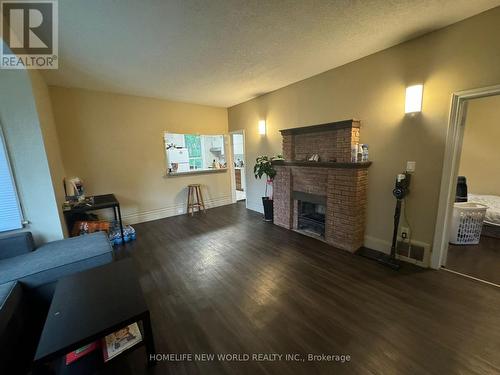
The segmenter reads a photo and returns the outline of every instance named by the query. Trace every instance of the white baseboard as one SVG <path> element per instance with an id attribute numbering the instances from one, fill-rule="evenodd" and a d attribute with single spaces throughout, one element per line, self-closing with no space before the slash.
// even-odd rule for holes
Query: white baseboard
<path id="1" fill-rule="evenodd" d="M 420 266 L 426 268 L 430 267 L 430 245 L 426 243 L 416 240 L 411 240 L 412 244 L 419 246 L 424 248 L 424 257 L 422 261 L 418 261 L 414 259 L 399 255 L 397 256 L 400 260 Z M 390 254 L 391 242 L 374 237 L 370 236 L 364 236 L 364 246 L 371 249 L 379 251 L 386 254 Z M 402 240 L 400 237 L 398 240 Z"/>
<path id="2" fill-rule="evenodd" d="M 370 236 L 365 236 L 364 239 L 364 246 L 370 249 L 372 249 L 383 253 L 388 254 L 390 253 L 391 243 L 385 240 Z"/>
<path id="3" fill-rule="evenodd" d="M 183 203 L 152 210 L 151 210 L 128 214 L 122 216 L 123 221 L 128 224 L 135 224 L 164 218 L 174 216 L 185 214 L 187 213 L 187 207 L 185 203 Z M 232 203 L 232 196 L 226 196 L 222 197 L 214 198 L 205 200 L 205 205 L 207 209 L 230 204 Z"/>

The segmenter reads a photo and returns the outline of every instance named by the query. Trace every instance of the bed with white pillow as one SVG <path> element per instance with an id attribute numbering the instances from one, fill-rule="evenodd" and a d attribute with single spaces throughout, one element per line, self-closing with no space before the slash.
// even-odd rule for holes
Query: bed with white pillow
<path id="1" fill-rule="evenodd" d="M 468 201 L 471 202 L 483 204 L 488 207 L 484 221 L 487 224 L 500 226 L 500 196 L 490 195 L 468 194 Z"/>
<path id="2" fill-rule="evenodd" d="M 490 195 L 468 194 L 468 201 L 471 202 L 483 204 L 487 206 L 488 208 L 486 212 L 482 233 L 482 235 L 491 237 L 500 238 L 500 196 Z"/>

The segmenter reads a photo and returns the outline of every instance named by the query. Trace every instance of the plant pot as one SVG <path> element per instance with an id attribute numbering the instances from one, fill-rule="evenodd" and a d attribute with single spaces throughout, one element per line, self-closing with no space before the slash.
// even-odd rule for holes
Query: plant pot
<path id="1" fill-rule="evenodd" d="M 273 200 L 268 197 L 262 197 L 262 199 L 264 210 L 264 220 L 272 222 L 273 220 Z"/>

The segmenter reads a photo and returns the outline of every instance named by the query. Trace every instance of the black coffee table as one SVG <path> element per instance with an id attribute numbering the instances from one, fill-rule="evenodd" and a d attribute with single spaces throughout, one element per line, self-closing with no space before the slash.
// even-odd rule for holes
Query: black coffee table
<path id="1" fill-rule="evenodd" d="M 126 259 L 63 278 L 58 281 L 35 357 L 35 364 L 40 365 L 56 359 L 87 344 L 91 343 L 135 322 L 142 322 L 143 345 L 145 344 L 148 364 L 154 364 L 153 357 L 155 351 L 149 311 L 144 299 L 132 259 Z"/>

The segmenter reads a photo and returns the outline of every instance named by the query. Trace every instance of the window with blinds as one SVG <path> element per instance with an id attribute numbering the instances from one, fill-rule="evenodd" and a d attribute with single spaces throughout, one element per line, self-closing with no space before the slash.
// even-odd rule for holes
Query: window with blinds
<path id="1" fill-rule="evenodd" d="M 5 142 L 0 127 L 0 232 L 23 228 L 22 227 L 22 215 L 19 203 L 12 173 L 9 163 Z"/>

